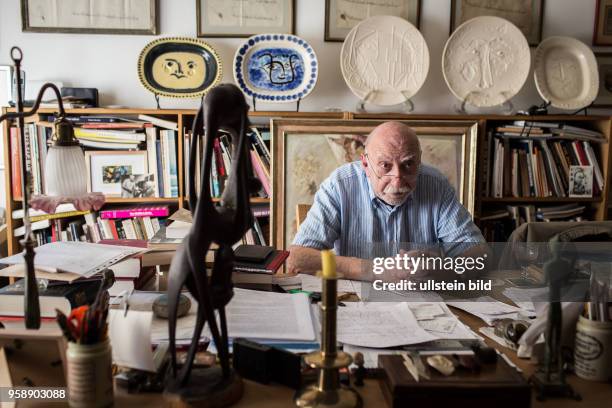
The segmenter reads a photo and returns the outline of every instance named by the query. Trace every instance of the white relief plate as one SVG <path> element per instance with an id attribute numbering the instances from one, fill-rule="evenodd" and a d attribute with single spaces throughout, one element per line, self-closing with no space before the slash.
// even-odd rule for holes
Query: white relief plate
<path id="1" fill-rule="evenodd" d="M 546 39 L 540 43 L 535 52 L 534 71 L 534 78 L 538 92 L 545 101 L 550 102 L 553 107 L 570 110 L 581 109 L 591 104 L 597 96 L 599 85 L 599 76 L 597 62 L 593 52 L 589 47 L 579 40 L 569 37 L 554 36 Z"/>
<path id="2" fill-rule="evenodd" d="M 467 21 L 459 26 L 448 39 L 443 51 L 442 62 L 442 70 L 445 81 L 451 92 L 459 99 L 477 107 L 487 107 L 499 105 L 510 99 L 520 91 L 528 77 L 531 57 L 528 43 L 524 35 L 517 27 L 507 20 L 499 17 L 489 16 L 480 16 Z"/>
<path id="3" fill-rule="evenodd" d="M 361 22 L 350 31 L 343 44 L 340 59 L 341 70 L 345 81 L 352 92 L 359 98 L 373 104 L 384 106 L 399 104 L 414 96 L 424 83 L 429 69 L 429 51 L 426 43 L 420 32 L 409 22 L 399 17 L 391 16 L 373 16 Z"/>

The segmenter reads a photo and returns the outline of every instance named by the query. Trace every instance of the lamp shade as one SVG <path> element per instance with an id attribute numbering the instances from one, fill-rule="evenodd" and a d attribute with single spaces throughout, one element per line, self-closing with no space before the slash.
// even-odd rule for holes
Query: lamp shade
<path id="1" fill-rule="evenodd" d="M 87 171 L 84 154 L 79 145 L 62 146 L 54 145 L 49 147 L 45 163 L 45 193 L 50 196 L 72 196 L 83 195 L 87 193 Z"/>

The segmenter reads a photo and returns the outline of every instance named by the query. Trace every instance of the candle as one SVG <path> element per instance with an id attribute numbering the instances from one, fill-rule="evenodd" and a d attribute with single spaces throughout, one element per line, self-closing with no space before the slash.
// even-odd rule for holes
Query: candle
<path id="1" fill-rule="evenodd" d="M 335 256 L 332 250 L 321 250 L 322 264 L 322 277 L 325 279 L 336 279 L 336 269 Z"/>

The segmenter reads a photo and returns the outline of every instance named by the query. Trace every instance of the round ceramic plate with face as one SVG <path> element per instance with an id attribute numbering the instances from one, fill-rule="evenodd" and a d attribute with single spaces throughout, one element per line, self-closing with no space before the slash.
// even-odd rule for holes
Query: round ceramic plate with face
<path id="1" fill-rule="evenodd" d="M 140 80 L 144 87 L 156 94 L 171 97 L 193 98 L 200 97 L 221 80 L 222 76 L 222 68 L 220 59 L 216 51 L 205 42 L 197 39 L 172 37 L 160 39 L 151 42 L 142 50 L 138 62 L 138 72 Z"/>
<path id="2" fill-rule="evenodd" d="M 423 37 L 416 27 L 402 18 L 393 16 L 375 16 L 362 21 L 349 32 L 342 46 L 340 62 L 343 77 L 351 91 L 360 99 L 377 105 L 387 106 L 402 103 L 416 94 L 424 83 L 429 70 L 429 53 L 427 45 Z"/>
<path id="3" fill-rule="evenodd" d="M 535 52 L 534 75 L 537 90 L 543 99 L 550 103 L 554 107 L 571 110 L 580 109 L 590 105 L 596 97 L 599 89 L 599 77 L 596 59 L 592 50 L 586 45 L 580 41 L 569 37 L 549 37 L 540 43 Z"/>
<path id="4" fill-rule="evenodd" d="M 518 93 L 528 78 L 530 66 L 530 50 L 526 39 L 522 32 L 513 24 L 502 18 L 490 16 L 483 16 L 471 19 L 459 26 L 453 33 L 446 43 L 442 58 L 442 69 L 445 81 L 453 94 L 459 99 L 477 107 L 488 107 L 502 104 Z"/>
<path id="5" fill-rule="evenodd" d="M 271 102 L 291 102 L 305 97 L 313 90 L 317 80 L 318 72 L 318 64 L 316 55 L 313 48 L 305 41 L 297 36 L 285 34 L 258 34 L 247 39 L 238 49 L 234 58 L 234 78 L 241 90 L 249 97 Z"/>

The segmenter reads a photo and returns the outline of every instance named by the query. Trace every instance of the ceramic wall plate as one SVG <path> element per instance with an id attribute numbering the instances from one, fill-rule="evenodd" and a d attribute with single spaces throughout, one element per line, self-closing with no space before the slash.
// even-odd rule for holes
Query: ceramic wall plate
<path id="1" fill-rule="evenodd" d="M 294 35 L 282 34 L 260 34 L 248 38 L 238 49 L 234 58 L 234 77 L 237 84 L 247 96 L 269 102 L 291 102 L 305 97 L 313 90 L 316 83 L 319 69 L 316 55 L 314 49 L 304 40 Z"/>
<path id="2" fill-rule="evenodd" d="M 531 56 L 529 46 L 523 33 L 514 25 L 503 18 L 490 16 L 481 16 L 469 20 L 462 24 L 454 31 L 444 47 L 442 59 L 442 69 L 445 81 L 453 94 L 459 99 L 477 107 L 488 107 L 502 104 L 517 94 L 524 84 L 529 74 Z"/>
<path id="3" fill-rule="evenodd" d="M 534 76 L 537 90 L 543 99 L 551 103 L 553 107 L 571 110 L 581 109 L 591 104 L 597 96 L 599 85 L 599 76 L 597 62 L 593 52 L 589 47 L 580 41 L 573 38 L 556 36 L 548 38 L 541 42 L 535 51 Z"/>
<path id="4" fill-rule="evenodd" d="M 221 61 L 215 49 L 205 42 L 197 39 L 189 38 L 172 37 L 158 39 L 147 44 L 140 54 L 138 62 L 138 74 L 141 82 L 145 88 L 156 94 L 170 97 L 191 98 L 201 97 L 222 79 L 222 68 Z"/>
<path id="5" fill-rule="evenodd" d="M 344 41 L 341 52 L 340 63 L 343 77 L 351 91 L 360 99 L 376 105 L 388 106 L 402 103 L 416 94 L 424 83 L 429 69 L 429 51 L 424 39 L 420 32 L 409 22 L 401 18 L 393 16 L 375 16 L 362 21 L 351 30 Z"/>

